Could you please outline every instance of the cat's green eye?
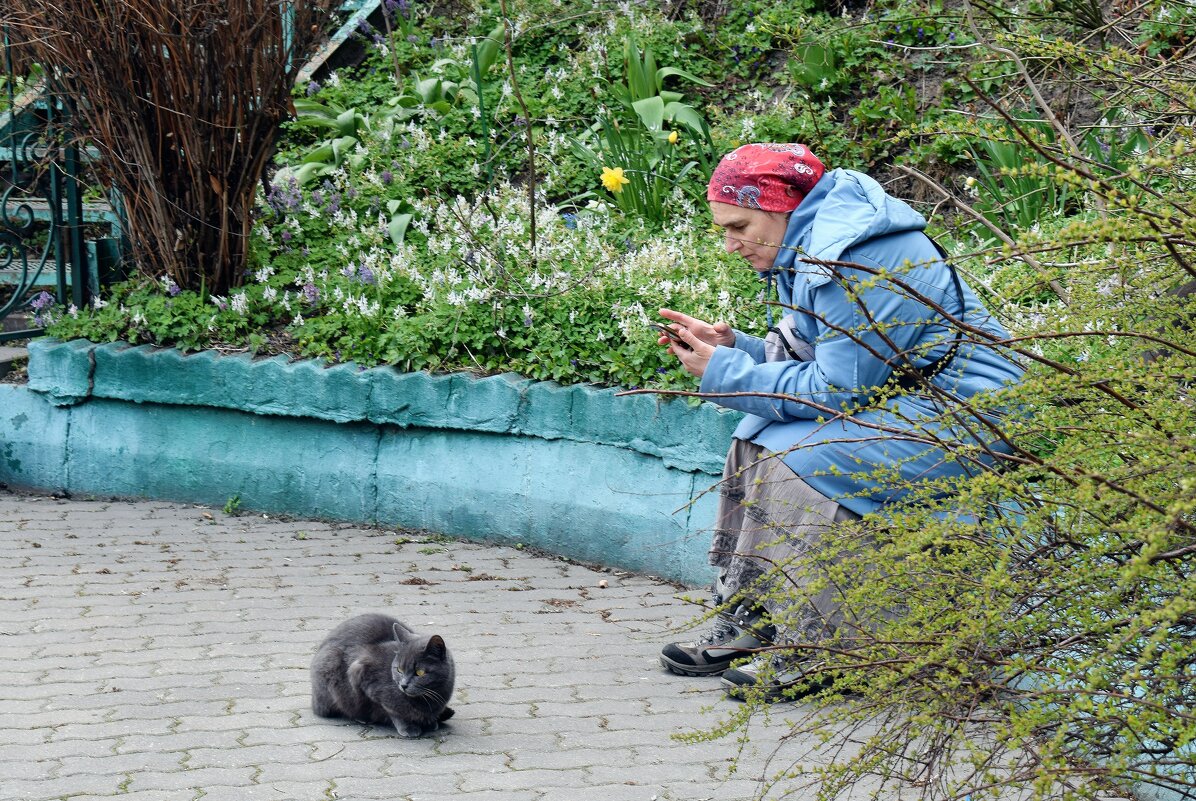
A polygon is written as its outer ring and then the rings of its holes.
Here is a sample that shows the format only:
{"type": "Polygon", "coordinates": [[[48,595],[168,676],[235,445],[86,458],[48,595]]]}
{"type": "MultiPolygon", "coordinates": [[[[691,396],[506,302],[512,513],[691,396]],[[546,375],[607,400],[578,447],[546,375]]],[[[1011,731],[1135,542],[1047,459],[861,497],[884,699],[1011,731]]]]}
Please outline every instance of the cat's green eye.
{"type": "Polygon", "coordinates": [[[426,674],[426,670],[425,670],[421,668],[417,668],[415,671],[415,675],[418,677],[422,677],[426,674]]]}

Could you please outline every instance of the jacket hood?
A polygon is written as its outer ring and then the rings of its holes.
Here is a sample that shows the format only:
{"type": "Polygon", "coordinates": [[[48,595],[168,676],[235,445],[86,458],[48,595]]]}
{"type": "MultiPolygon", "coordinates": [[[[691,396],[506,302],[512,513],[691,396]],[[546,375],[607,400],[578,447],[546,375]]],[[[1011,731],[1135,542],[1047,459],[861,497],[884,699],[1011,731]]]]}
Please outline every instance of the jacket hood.
{"type": "MultiPolygon", "coordinates": [[[[791,275],[789,270],[798,258],[810,258],[820,261],[835,261],[840,259],[844,251],[856,244],[887,234],[925,230],[927,223],[924,217],[903,201],[889,195],[876,180],[854,170],[836,169],[826,173],[798,207],[791,213],[782,248],[774,265],[782,282],[791,275]]],[[[830,269],[814,265],[803,265],[803,272],[812,273],[808,278],[815,286],[830,279],[830,269]]]]}

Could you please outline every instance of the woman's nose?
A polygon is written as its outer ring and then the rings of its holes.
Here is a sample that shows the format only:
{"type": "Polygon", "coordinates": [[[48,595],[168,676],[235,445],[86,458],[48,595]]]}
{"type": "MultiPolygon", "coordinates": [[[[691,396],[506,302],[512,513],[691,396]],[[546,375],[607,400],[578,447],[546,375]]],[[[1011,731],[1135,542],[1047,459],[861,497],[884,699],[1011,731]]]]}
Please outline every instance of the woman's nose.
{"type": "Polygon", "coordinates": [[[741,246],[740,240],[729,233],[725,237],[725,249],[728,254],[732,254],[739,250],[741,246]]]}

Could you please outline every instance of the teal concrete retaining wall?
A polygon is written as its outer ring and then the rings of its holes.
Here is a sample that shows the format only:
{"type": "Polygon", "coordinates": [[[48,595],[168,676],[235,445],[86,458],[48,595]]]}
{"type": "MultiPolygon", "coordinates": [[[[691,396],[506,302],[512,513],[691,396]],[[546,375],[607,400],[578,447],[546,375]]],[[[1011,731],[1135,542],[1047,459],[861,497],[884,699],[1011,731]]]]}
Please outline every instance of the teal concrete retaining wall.
{"type": "Polygon", "coordinates": [[[738,415],[707,404],[696,408],[647,396],[616,397],[613,389],[536,382],[516,376],[435,375],[277,358],[261,359],[123,345],[41,339],[31,343],[28,386],[0,385],[0,482],[13,487],[103,496],[161,498],[221,505],[236,494],[246,509],[422,529],[480,539],[524,543],[578,559],[645,572],[696,585],[710,581],[704,555],[716,502],[712,493],[738,415]]]}

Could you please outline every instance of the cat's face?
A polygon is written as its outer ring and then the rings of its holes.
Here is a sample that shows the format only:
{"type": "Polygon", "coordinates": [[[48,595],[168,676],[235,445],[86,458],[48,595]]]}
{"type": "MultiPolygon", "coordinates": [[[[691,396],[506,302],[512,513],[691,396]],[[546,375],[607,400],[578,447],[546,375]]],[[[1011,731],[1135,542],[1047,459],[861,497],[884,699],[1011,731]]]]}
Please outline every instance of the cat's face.
{"type": "Polygon", "coordinates": [[[413,636],[396,628],[395,635],[400,646],[392,663],[392,677],[399,689],[406,695],[413,698],[424,698],[442,705],[447,703],[452,692],[454,679],[454,665],[443,640],[438,634],[427,638],[413,636]]]}

